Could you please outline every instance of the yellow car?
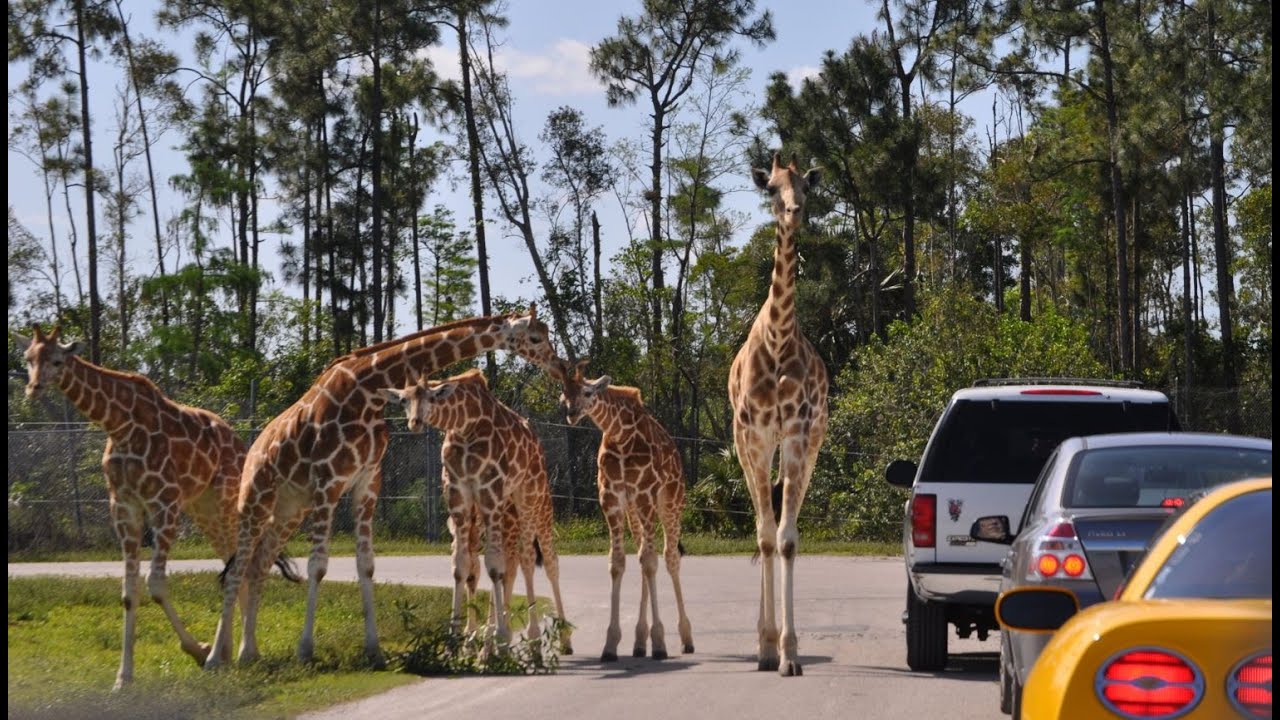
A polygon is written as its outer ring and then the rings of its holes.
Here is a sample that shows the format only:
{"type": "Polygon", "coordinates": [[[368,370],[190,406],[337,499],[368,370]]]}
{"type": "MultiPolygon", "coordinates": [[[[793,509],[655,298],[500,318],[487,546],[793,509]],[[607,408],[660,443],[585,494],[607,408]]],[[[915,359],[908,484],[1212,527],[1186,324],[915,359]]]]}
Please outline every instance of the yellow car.
{"type": "Polygon", "coordinates": [[[1113,599],[1081,610],[1070,591],[1045,586],[1010,590],[997,598],[996,615],[1002,627],[1019,631],[1055,633],[1032,668],[1020,696],[1023,720],[1090,720],[1094,718],[1272,718],[1272,479],[1242,480],[1217,487],[1173,516],[1113,599]]]}

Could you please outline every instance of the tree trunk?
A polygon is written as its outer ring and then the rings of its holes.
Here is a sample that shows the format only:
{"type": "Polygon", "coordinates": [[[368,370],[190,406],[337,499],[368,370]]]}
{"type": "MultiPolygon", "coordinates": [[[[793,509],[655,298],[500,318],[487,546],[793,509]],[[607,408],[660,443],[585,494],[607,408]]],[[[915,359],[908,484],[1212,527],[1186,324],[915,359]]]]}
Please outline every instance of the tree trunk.
{"type": "Polygon", "coordinates": [[[651,159],[651,185],[646,196],[650,200],[651,246],[653,295],[651,302],[652,324],[650,343],[650,352],[656,352],[658,341],[662,336],[662,326],[661,293],[665,286],[662,263],[662,225],[661,221],[662,193],[661,173],[662,169],[662,154],[665,116],[660,102],[656,95],[653,98],[653,125],[651,135],[652,150],[651,159]]]}
{"type": "Polygon", "coordinates": [[[1195,322],[1193,316],[1191,263],[1190,194],[1186,193],[1181,200],[1182,268],[1183,293],[1182,298],[1182,318],[1184,327],[1183,348],[1184,357],[1182,383],[1184,419],[1187,426],[1192,427],[1193,417],[1191,411],[1191,392],[1194,382],[1194,344],[1195,322]]]}
{"type": "Polygon", "coordinates": [[[88,276],[90,307],[90,362],[101,365],[101,301],[98,286],[98,255],[95,206],[96,200],[96,186],[92,152],[91,119],[89,105],[89,88],[87,76],[87,45],[84,26],[84,0],[76,0],[75,4],[80,94],[82,141],[84,154],[82,165],[86,208],[86,227],[88,250],[88,276]]]}
{"type": "Polygon", "coordinates": [[[1130,303],[1126,203],[1121,168],[1119,163],[1120,145],[1118,102],[1114,86],[1114,69],[1107,26],[1106,0],[1094,0],[1099,35],[1097,49],[1103,68],[1104,85],[1109,151],[1110,190],[1116,239],[1117,301],[1118,330],[1121,370],[1124,375],[1130,376],[1134,368],[1130,339],[1132,335],[1130,303]]]}
{"type": "Polygon", "coordinates": [[[380,44],[381,6],[379,0],[373,0],[372,101],[370,123],[372,130],[371,203],[372,223],[372,286],[370,296],[373,306],[373,343],[381,343],[384,313],[382,298],[383,290],[382,262],[383,258],[382,227],[382,101],[380,44]]]}
{"type": "Polygon", "coordinates": [[[591,216],[593,251],[593,272],[594,278],[593,297],[594,317],[592,346],[592,353],[597,354],[601,351],[603,344],[602,282],[601,273],[601,227],[596,213],[593,209],[591,216]]]}
{"type": "Polygon", "coordinates": [[[1233,316],[1234,286],[1231,268],[1234,259],[1227,233],[1224,140],[1222,127],[1215,122],[1211,129],[1210,152],[1213,211],[1213,226],[1219,319],[1223,350],[1223,382],[1228,395],[1227,422],[1228,432],[1239,433],[1242,429],[1239,411],[1239,380],[1237,372],[1233,316]]]}
{"type": "MultiPolygon", "coordinates": [[[[468,141],[468,157],[469,161],[475,238],[476,244],[482,316],[492,315],[490,291],[488,258],[486,245],[483,197],[481,182],[479,135],[474,111],[466,10],[458,11],[458,31],[460,51],[460,63],[463,91],[463,105],[468,141]]],[[[486,373],[491,387],[496,384],[497,367],[495,354],[489,351],[486,355],[486,373]]]]}

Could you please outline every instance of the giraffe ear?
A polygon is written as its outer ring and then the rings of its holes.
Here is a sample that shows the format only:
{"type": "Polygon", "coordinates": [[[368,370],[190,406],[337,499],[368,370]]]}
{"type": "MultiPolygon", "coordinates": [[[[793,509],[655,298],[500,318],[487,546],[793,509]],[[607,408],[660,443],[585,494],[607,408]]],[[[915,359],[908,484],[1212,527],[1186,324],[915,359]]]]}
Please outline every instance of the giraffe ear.
{"type": "Polygon", "coordinates": [[[587,384],[592,393],[598,392],[609,386],[611,382],[611,376],[605,375],[587,384]]]}
{"type": "Polygon", "coordinates": [[[536,302],[530,302],[528,313],[531,319],[536,319],[537,315],[536,302]]]}
{"type": "Polygon", "coordinates": [[[408,393],[404,390],[396,388],[381,388],[377,391],[383,398],[390,402],[401,404],[407,399],[408,393]]]}
{"type": "Polygon", "coordinates": [[[822,170],[818,167],[814,167],[806,172],[805,178],[809,189],[812,189],[816,187],[821,183],[822,175],[822,170]]]}
{"type": "Polygon", "coordinates": [[[79,354],[80,346],[80,341],[74,341],[66,344],[59,344],[60,349],[66,354],[77,355],[79,354]]]}
{"type": "Polygon", "coordinates": [[[442,382],[428,388],[428,396],[430,400],[437,401],[446,399],[452,395],[459,386],[459,382],[442,382]]]}
{"type": "Polygon", "coordinates": [[[765,170],[758,168],[753,168],[751,170],[753,181],[757,188],[761,190],[766,190],[770,179],[770,174],[765,170]]]}
{"type": "Polygon", "coordinates": [[[16,332],[10,332],[13,338],[20,351],[25,353],[25,352],[31,345],[34,340],[30,337],[26,337],[16,332]]]}

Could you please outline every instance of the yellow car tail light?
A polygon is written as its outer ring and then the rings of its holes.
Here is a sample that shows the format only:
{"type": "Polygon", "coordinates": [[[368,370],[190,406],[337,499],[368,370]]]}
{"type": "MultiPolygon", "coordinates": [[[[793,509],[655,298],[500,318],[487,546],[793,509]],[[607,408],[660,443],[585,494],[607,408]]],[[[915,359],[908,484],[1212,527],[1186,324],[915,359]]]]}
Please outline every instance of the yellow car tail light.
{"type": "Polygon", "coordinates": [[[1272,718],[1272,652],[1268,650],[1243,660],[1228,677],[1227,692],[1232,705],[1246,718],[1272,718]]]}
{"type": "Polygon", "coordinates": [[[1182,655],[1164,649],[1147,647],[1129,649],[1114,655],[1104,663],[1095,676],[1095,691],[1099,699],[1108,709],[1124,718],[1177,718],[1192,710],[1204,695],[1204,679],[1198,668],[1182,655]]]}

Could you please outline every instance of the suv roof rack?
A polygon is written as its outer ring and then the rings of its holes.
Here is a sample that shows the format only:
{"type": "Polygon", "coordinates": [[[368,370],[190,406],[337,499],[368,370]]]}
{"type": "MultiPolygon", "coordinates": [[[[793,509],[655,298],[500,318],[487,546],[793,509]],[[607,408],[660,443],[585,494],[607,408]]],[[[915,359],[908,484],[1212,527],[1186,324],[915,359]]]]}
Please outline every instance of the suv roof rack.
{"type": "Polygon", "coordinates": [[[981,387],[1019,385],[1090,385],[1123,388],[1143,388],[1143,382],[1135,380],[1117,380],[1059,377],[1025,377],[1023,378],[987,378],[975,380],[972,386],[981,387]]]}

